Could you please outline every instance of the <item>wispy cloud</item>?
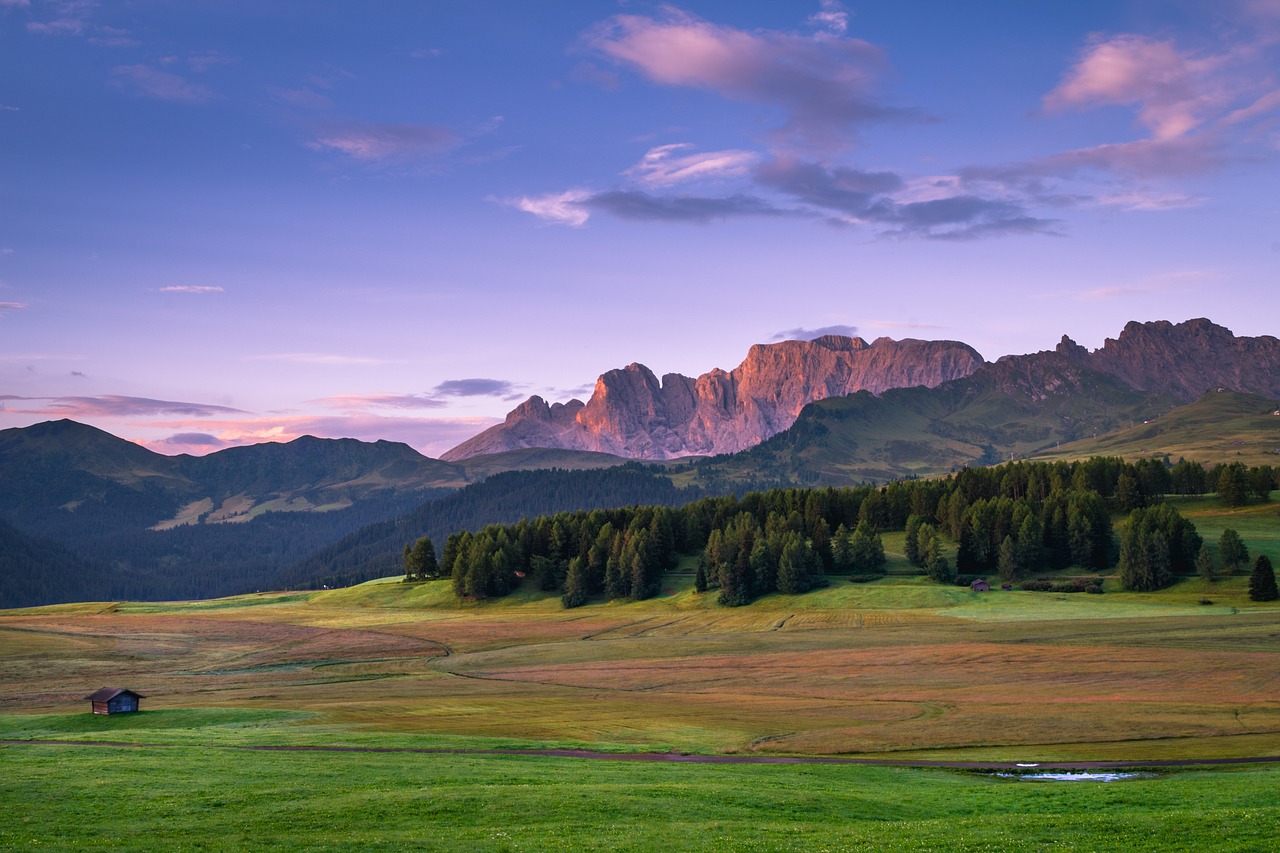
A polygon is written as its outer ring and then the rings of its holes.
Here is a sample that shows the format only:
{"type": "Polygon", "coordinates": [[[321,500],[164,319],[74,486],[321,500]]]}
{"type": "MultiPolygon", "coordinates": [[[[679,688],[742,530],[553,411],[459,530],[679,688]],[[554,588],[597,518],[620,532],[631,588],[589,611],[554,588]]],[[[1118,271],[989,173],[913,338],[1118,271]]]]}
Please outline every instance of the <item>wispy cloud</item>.
{"type": "Polygon", "coordinates": [[[173,431],[174,435],[159,440],[138,442],[158,452],[169,453],[183,452],[204,453],[223,447],[268,442],[286,442],[307,435],[325,438],[353,438],[365,441],[389,440],[403,442],[428,455],[435,457],[498,422],[496,418],[469,417],[463,418],[433,418],[395,417],[364,413],[327,416],[289,416],[197,421],[171,420],[140,422],[130,425],[137,429],[159,429],[173,431]],[[198,443],[173,441],[177,436],[192,433],[200,436],[198,443]],[[210,437],[219,444],[215,446],[207,443],[210,437]]]}
{"type": "Polygon", "coordinates": [[[422,124],[376,124],[350,121],[328,123],[307,146],[317,151],[334,151],[364,162],[394,160],[398,161],[437,157],[458,147],[464,141],[458,133],[448,127],[422,124]]]}
{"type": "Polygon", "coordinates": [[[742,150],[729,150],[680,154],[695,147],[689,143],[676,143],[651,148],[638,163],[623,173],[645,187],[668,187],[696,181],[734,177],[746,175],[760,158],[758,153],[742,150]]]}
{"type": "Polygon", "coordinates": [[[707,90],[733,100],[776,107],[786,116],[784,124],[772,133],[773,143],[811,151],[828,151],[846,148],[862,125],[874,121],[912,116],[910,112],[879,104],[874,95],[875,84],[887,67],[883,51],[870,43],[842,35],[848,20],[834,4],[828,4],[811,21],[820,22],[825,29],[813,35],[769,30],[747,31],[709,22],[672,6],[664,6],[656,16],[617,15],[595,26],[583,37],[587,49],[617,64],[634,69],[657,84],[707,90]]]}
{"type": "Polygon", "coordinates": [[[540,196],[523,196],[505,200],[503,203],[532,215],[547,223],[579,227],[586,224],[590,216],[590,210],[583,204],[594,194],[589,191],[580,189],[573,189],[558,193],[553,193],[540,196]]]}
{"type": "Polygon", "coordinates": [[[25,309],[27,305],[23,303],[13,302],[0,302],[0,314],[17,311],[25,309]]]}
{"type": "Polygon", "coordinates": [[[166,293],[178,293],[197,294],[220,293],[225,292],[224,287],[213,285],[170,285],[158,289],[159,292],[166,293]]]}
{"type": "Polygon", "coordinates": [[[808,18],[810,24],[826,30],[837,36],[843,35],[848,30],[848,13],[838,0],[821,0],[821,10],[808,18]]]}
{"type": "Polygon", "coordinates": [[[425,394],[353,394],[351,395],[340,395],[314,400],[312,402],[347,411],[361,411],[369,408],[418,409],[441,408],[446,406],[447,402],[425,394]]]}
{"type": "Polygon", "coordinates": [[[207,102],[220,97],[213,89],[203,84],[190,81],[176,74],[144,65],[116,66],[112,71],[112,80],[123,89],[137,95],[160,100],[192,104],[207,102]]]}
{"type": "Polygon", "coordinates": [[[281,353],[255,356],[250,360],[287,362],[301,364],[343,366],[379,365],[390,363],[386,360],[370,357],[320,353],[281,353]]]}
{"type": "Polygon", "coordinates": [[[812,329],[808,329],[801,327],[779,331],[771,338],[776,341],[783,340],[797,340],[810,341],[823,336],[830,335],[849,337],[856,337],[858,333],[858,328],[850,325],[833,325],[812,329]]]}
{"type": "Polygon", "coordinates": [[[113,395],[93,396],[24,397],[7,395],[4,399],[32,404],[28,407],[10,410],[21,413],[63,417],[138,417],[168,415],[203,418],[229,414],[246,414],[241,410],[229,407],[199,403],[167,401],[136,397],[113,395]]]}

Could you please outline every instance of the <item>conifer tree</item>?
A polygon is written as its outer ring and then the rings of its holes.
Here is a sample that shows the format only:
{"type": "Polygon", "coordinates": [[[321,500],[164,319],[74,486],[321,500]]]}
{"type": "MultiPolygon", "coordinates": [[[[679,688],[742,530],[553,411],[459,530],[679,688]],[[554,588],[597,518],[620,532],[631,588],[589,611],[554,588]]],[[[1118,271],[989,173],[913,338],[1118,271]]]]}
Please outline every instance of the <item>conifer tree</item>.
{"type": "Polygon", "coordinates": [[[1278,589],[1273,567],[1268,555],[1262,554],[1257,558],[1250,578],[1249,593],[1251,600],[1260,602],[1280,599],[1280,589],[1278,589]]]}
{"type": "Polygon", "coordinates": [[[1247,564],[1249,557],[1247,546],[1240,538],[1236,530],[1226,527],[1221,535],[1219,542],[1219,556],[1225,569],[1232,573],[1241,566],[1247,564]]]}
{"type": "Polygon", "coordinates": [[[568,573],[566,577],[565,592],[561,597],[562,605],[567,609],[581,606],[587,602],[588,596],[588,572],[585,562],[578,556],[569,561],[568,573]]]}
{"type": "Polygon", "coordinates": [[[1210,549],[1207,543],[1203,543],[1197,555],[1195,563],[1197,574],[1206,581],[1213,582],[1215,579],[1215,569],[1210,549]]]}

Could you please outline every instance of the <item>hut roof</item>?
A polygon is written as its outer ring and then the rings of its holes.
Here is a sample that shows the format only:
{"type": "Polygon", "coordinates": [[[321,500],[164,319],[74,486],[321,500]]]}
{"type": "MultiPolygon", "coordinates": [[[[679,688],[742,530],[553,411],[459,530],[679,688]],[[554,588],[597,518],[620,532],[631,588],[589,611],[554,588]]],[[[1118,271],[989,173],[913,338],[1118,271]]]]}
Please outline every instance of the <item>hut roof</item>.
{"type": "Polygon", "coordinates": [[[107,702],[123,694],[130,694],[138,698],[146,698],[144,695],[132,690],[124,688],[103,687],[94,693],[86,697],[85,700],[96,702],[107,702]]]}

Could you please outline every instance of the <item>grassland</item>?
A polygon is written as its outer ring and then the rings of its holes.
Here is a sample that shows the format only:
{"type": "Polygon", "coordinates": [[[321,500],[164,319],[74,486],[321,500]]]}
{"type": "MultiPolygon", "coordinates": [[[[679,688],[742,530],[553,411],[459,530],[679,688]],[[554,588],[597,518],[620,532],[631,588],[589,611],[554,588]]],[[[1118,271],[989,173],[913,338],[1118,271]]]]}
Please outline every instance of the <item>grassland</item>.
{"type": "Polygon", "coordinates": [[[1238,461],[1251,466],[1280,464],[1280,418],[1273,414],[1280,406],[1280,402],[1256,395],[1230,391],[1216,391],[1158,417],[1107,434],[1062,445],[1053,449],[1040,451],[1031,457],[1038,460],[1083,459],[1095,456],[1117,456],[1132,461],[1145,457],[1169,456],[1173,460],[1183,458],[1208,465],[1238,461]]]}
{"type": "MultiPolygon", "coordinates": [[[[27,743],[0,747],[0,806],[22,819],[0,821],[0,846],[99,847],[132,831],[162,846],[433,847],[456,849],[872,849],[886,846],[977,850],[1074,844],[1087,849],[1260,849],[1280,825],[1273,796],[1280,768],[1196,770],[1106,786],[1056,787],[940,771],[880,767],[671,765],[508,756],[253,752],[242,747],[298,745],[453,749],[575,747],[595,750],[1005,761],[1146,760],[1280,755],[1280,606],[1249,602],[1246,577],[1183,580],[1158,594],[1125,593],[1108,578],[1104,595],[972,591],[933,584],[904,572],[865,585],[842,582],[803,596],[771,595],[746,608],[721,609],[684,574],[671,574],[654,600],[562,609],[556,599],[526,590],[500,602],[458,602],[445,582],[406,585],[391,579],[342,590],[264,594],[209,601],[63,605],[0,613],[0,739],[27,743]],[[103,685],[128,686],[147,695],[142,714],[109,718],[89,716],[83,696],[103,685]],[[136,749],[53,745],[67,740],[148,743],[136,749]]],[[[1228,511],[1209,497],[1179,504],[1211,542],[1228,526],[1239,531],[1251,550],[1280,561],[1280,520],[1275,503],[1228,511]]]]}

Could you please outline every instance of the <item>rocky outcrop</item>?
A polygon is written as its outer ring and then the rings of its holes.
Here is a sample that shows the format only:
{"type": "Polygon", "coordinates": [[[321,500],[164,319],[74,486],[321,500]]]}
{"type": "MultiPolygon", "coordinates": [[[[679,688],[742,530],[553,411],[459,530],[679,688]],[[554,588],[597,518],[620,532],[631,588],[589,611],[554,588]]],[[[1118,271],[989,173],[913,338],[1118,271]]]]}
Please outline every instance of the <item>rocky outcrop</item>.
{"type": "Polygon", "coordinates": [[[1181,400],[1192,401],[1216,386],[1274,397],[1280,396],[1280,340],[1271,336],[1237,337],[1228,329],[1202,317],[1175,324],[1165,321],[1127,324],[1117,339],[1107,339],[1102,348],[1089,354],[1088,363],[1094,369],[1114,376],[1132,387],[1149,392],[1168,393],[1181,400]]]}
{"type": "Polygon", "coordinates": [[[508,415],[506,420],[442,455],[448,461],[527,447],[550,447],[604,452],[638,459],[666,459],[680,456],[731,453],[750,447],[789,427],[807,403],[866,390],[875,395],[892,388],[935,385],[970,374],[984,363],[974,348],[960,342],[879,339],[869,344],[862,339],[831,335],[811,340],[752,346],[745,360],[731,372],[715,369],[694,379],[674,373],[658,379],[646,366],[636,363],[600,375],[590,400],[548,405],[541,397],[532,397],[508,415]]]}

